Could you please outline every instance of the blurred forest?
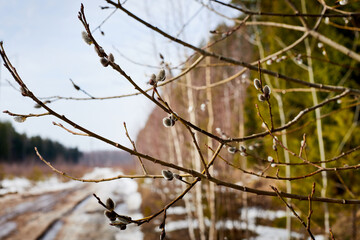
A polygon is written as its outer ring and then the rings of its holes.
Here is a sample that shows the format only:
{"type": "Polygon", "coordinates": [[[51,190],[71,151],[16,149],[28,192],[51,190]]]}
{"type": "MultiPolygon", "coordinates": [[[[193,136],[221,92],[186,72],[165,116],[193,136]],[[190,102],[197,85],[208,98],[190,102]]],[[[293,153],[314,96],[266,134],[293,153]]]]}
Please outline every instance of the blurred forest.
{"type": "Polygon", "coordinates": [[[0,162],[12,164],[17,163],[21,163],[35,160],[38,162],[38,158],[35,153],[34,147],[38,148],[48,160],[53,161],[71,163],[77,163],[82,155],[82,153],[76,148],[69,148],[64,146],[58,142],[48,139],[44,139],[39,136],[29,137],[24,134],[17,133],[14,128],[10,122],[0,122],[0,162]]]}
{"type": "MultiPolygon", "coordinates": [[[[269,106],[258,102],[258,92],[253,84],[253,79],[261,77],[254,71],[246,71],[241,75],[227,81],[232,76],[236,75],[242,68],[211,58],[175,83],[162,88],[162,96],[176,113],[187,118],[202,129],[213,132],[224,138],[234,136],[243,137],[264,130],[262,122],[257,115],[256,102],[259,106],[259,110],[267,122],[270,117],[266,110],[269,106]]],[[[359,113],[360,108],[358,96],[332,102],[321,108],[320,116],[310,113],[302,118],[297,124],[284,131],[274,134],[288,147],[300,150],[304,134],[306,134],[305,158],[312,162],[320,162],[334,157],[359,146],[360,142],[359,113]],[[321,120],[322,138],[320,148],[317,120],[321,120]]],[[[272,58],[261,64],[262,68],[307,81],[314,79],[319,83],[360,89],[360,63],[314,38],[309,38],[285,53],[272,58]]],[[[258,138],[233,145],[238,150],[242,144],[246,148],[248,155],[234,154],[230,152],[220,154],[226,161],[219,160],[214,166],[214,174],[225,181],[234,182],[259,189],[265,189],[275,181],[246,174],[240,169],[244,169],[248,172],[275,176],[305,176],[314,168],[306,164],[302,165],[300,160],[275,144],[272,138],[258,138]],[[290,172],[286,174],[286,166],[279,164],[274,166],[265,161],[269,156],[281,163],[289,161],[291,165],[290,172]]],[[[238,26],[220,26],[213,32],[214,36],[208,40],[208,46],[230,32],[231,36],[211,47],[208,50],[224,56],[247,62],[263,58],[290,45],[302,37],[303,32],[279,27],[267,27],[266,23],[279,23],[297,26],[302,22],[296,17],[252,16],[252,22],[233,33],[231,31],[238,26]]],[[[196,159],[191,137],[183,126],[176,124],[170,129],[163,127],[160,123],[167,114],[157,107],[150,116],[144,128],[138,135],[137,145],[140,152],[186,167],[194,167],[196,159]]],[[[270,100],[273,118],[275,126],[281,126],[296,116],[300,111],[336,95],[332,92],[318,89],[315,94],[308,88],[302,88],[297,84],[263,74],[263,82],[271,87],[273,96],[270,100]]],[[[238,207],[243,207],[263,204],[268,208],[280,206],[281,202],[276,199],[269,201],[239,192],[235,192],[217,187],[215,195],[211,199],[211,183],[202,187],[201,202],[204,206],[205,218],[218,220],[235,218],[234,213],[238,207]],[[215,198],[216,205],[212,213],[211,205],[215,198]],[[211,218],[215,211],[216,216],[211,218]]],[[[325,19],[316,30],[334,41],[356,52],[360,50],[359,37],[360,17],[338,18],[325,19]],[[349,24],[358,30],[352,31],[349,24]]],[[[360,239],[355,230],[360,227],[358,207],[346,207],[338,205],[330,205],[329,221],[335,236],[341,236],[341,239],[360,239]]],[[[334,172],[327,173],[326,196],[338,198],[358,198],[360,191],[359,185],[360,177],[358,171],[334,172]]],[[[263,12],[293,13],[287,1],[232,1],[248,9],[259,9],[263,12]]],[[[313,184],[316,183],[318,194],[323,184],[323,175],[319,174],[314,176],[281,184],[289,192],[306,195],[310,193],[313,184]]],[[[320,204],[316,204],[316,213],[313,217],[313,232],[324,233],[324,207],[320,204]]],[[[327,163],[327,167],[356,165],[359,161],[360,154],[358,151],[349,156],[327,163]]],[[[321,12],[322,6],[315,1],[296,1],[295,5],[303,12],[315,14],[321,12]]],[[[199,134],[198,139],[202,153],[206,153],[210,147],[214,149],[215,141],[199,134]]],[[[306,215],[308,208],[308,201],[295,201],[297,211],[306,215]]],[[[354,12],[360,10],[360,2],[353,2],[341,8],[345,11],[354,12]]],[[[308,26],[314,26],[318,18],[305,18],[308,26]]],[[[291,228],[301,231],[299,222],[293,220],[291,228]]],[[[154,170],[159,167],[155,164],[148,163],[147,167],[154,170]]],[[[233,237],[245,234],[232,229],[233,237]]],[[[285,221],[274,223],[279,227],[285,227],[285,221]]],[[[218,229],[217,237],[227,235],[221,232],[226,230],[218,229]]],[[[194,205],[196,201],[195,197],[190,200],[194,205]]],[[[242,13],[238,19],[245,18],[242,13]]],[[[190,66],[195,60],[184,67],[190,66]]]]}

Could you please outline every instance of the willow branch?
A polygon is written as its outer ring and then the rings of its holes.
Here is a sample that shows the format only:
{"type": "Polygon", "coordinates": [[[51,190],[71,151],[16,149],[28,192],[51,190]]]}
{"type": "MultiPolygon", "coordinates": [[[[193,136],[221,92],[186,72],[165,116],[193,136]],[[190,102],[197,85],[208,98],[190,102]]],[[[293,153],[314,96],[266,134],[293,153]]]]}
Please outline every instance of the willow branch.
{"type": "Polygon", "coordinates": [[[308,228],[306,223],[302,220],[293,208],[292,206],[287,203],[281,195],[277,188],[273,186],[270,186],[274,191],[277,195],[283,202],[286,206],[286,207],[292,211],[294,215],[300,222],[305,228],[309,234],[311,238],[311,239],[315,240],[315,239],[311,231],[310,232],[310,228],[308,228]]]}
{"type": "Polygon", "coordinates": [[[304,14],[306,13],[297,12],[293,14],[279,13],[269,12],[265,12],[257,11],[259,12],[247,10],[231,4],[226,3],[216,0],[210,0],[212,1],[222,5],[230,8],[235,9],[243,13],[251,15],[269,16],[280,17],[316,17],[314,18],[321,17],[347,17],[356,16],[360,15],[360,13],[355,12],[353,13],[344,13],[346,12],[339,14],[304,14]]]}
{"type": "Polygon", "coordinates": [[[61,128],[74,135],[85,136],[89,136],[89,134],[83,133],[75,132],[65,127],[61,124],[59,123],[53,122],[53,125],[57,126],[61,128]]]}
{"type": "MultiPolygon", "coordinates": [[[[140,179],[149,178],[155,179],[157,178],[162,179],[165,178],[161,175],[147,175],[149,174],[143,175],[119,175],[111,178],[93,179],[86,179],[74,177],[65,173],[66,172],[61,171],[57,169],[49,162],[45,160],[39,152],[37,148],[35,146],[35,151],[40,160],[42,161],[50,168],[55,172],[65,177],[76,181],[85,182],[93,182],[97,183],[100,182],[111,181],[124,178],[131,179],[140,179]]],[[[192,177],[192,175],[187,174],[183,174],[179,176],[186,177],[192,177]]]]}
{"type": "MultiPolygon", "coordinates": [[[[257,64],[257,62],[252,64],[219,55],[213,52],[210,52],[194,46],[177,38],[172,36],[158,28],[145,21],[123,7],[120,3],[116,3],[110,0],[105,0],[110,4],[118,8],[127,14],[131,17],[144,25],[149,28],[169,39],[175,42],[193,50],[201,54],[201,55],[213,57],[223,61],[237,65],[240,65],[256,72],[259,69],[253,64],[257,64]]],[[[329,91],[341,92],[349,89],[352,94],[360,95],[360,89],[352,89],[344,87],[327,85],[314,83],[311,83],[294,78],[286,76],[282,74],[265,69],[261,69],[262,72],[269,75],[292,82],[310,87],[331,90],[329,91]]],[[[352,52],[351,50],[347,49],[348,50],[347,54],[353,57],[358,54],[352,52]]],[[[324,40],[327,38],[323,36],[318,34],[317,33],[317,37],[324,40]]],[[[316,32],[312,30],[308,32],[311,34],[316,34],[316,32]]],[[[339,49],[343,49],[345,47],[339,47],[339,49]]],[[[332,41],[331,40],[326,42],[328,43],[332,41]]]]}
{"type": "Polygon", "coordinates": [[[19,114],[13,113],[7,110],[3,111],[3,113],[10,115],[8,116],[21,117],[25,118],[34,117],[40,117],[50,115],[50,113],[49,112],[45,113],[37,114],[19,114]]]}
{"type": "MultiPolygon", "coordinates": [[[[297,122],[306,114],[312,111],[329,103],[330,102],[335,101],[349,94],[349,90],[348,92],[347,90],[342,93],[332,98],[324,100],[324,101],[318,104],[300,111],[295,117],[286,124],[283,126],[273,129],[272,133],[278,132],[288,128],[293,125],[297,122]]],[[[236,142],[240,142],[265,136],[269,134],[269,133],[270,132],[266,131],[265,132],[253,134],[242,138],[230,138],[226,140],[225,139],[225,143],[236,142]]]]}
{"type": "MultiPolygon", "coordinates": [[[[128,132],[127,127],[125,122],[122,124],[124,124],[124,128],[126,133],[126,135],[133,147],[133,150],[137,152],[136,146],[134,140],[133,142],[128,132]]],[[[148,175],[148,173],[143,163],[142,159],[138,156],[137,157],[138,159],[142,168],[144,174],[147,175],[148,175]]]]}

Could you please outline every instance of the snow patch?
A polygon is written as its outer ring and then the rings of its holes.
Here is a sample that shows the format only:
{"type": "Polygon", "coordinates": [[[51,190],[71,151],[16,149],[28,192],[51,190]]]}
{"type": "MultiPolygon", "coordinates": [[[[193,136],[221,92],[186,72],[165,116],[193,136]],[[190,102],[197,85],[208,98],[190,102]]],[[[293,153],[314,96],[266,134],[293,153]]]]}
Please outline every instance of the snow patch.
{"type": "MultiPolygon", "coordinates": [[[[172,207],[168,208],[166,212],[168,216],[169,215],[180,215],[187,214],[186,208],[185,208],[181,206],[175,206],[177,207],[172,207]]],[[[194,211],[194,209],[191,210],[194,211]]]]}
{"type": "Polygon", "coordinates": [[[0,239],[1,239],[6,236],[8,235],[17,228],[17,224],[14,222],[8,222],[4,224],[0,224],[0,239]]]}
{"type": "Polygon", "coordinates": [[[45,192],[54,191],[58,191],[74,187],[80,184],[78,182],[74,181],[62,182],[58,177],[54,176],[43,181],[33,182],[25,178],[21,178],[5,179],[1,181],[0,186],[1,186],[0,191],[0,196],[11,193],[15,193],[24,194],[22,193],[31,194],[40,194],[45,192]]]}
{"type": "MultiPolygon", "coordinates": [[[[271,239],[278,240],[287,240],[287,233],[286,229],[277,228],[268,226],[256,225],[256,219],[258,218],[272,220],[286,216],[286,212],[281,210],[276,211],[260,209],[260,208],[253,207],[247,209],[248,223],[247,225],[245,221],[245,217],[246,209],[241,209],[241,220],[227,220],[217,221],[216,226],[217,229],[246,229],[246,226],[251,231],[257,234],[257,236],[251,239],[262,240],[267,240],[271,235],[271,239]]],[[[178,221],[170,221],[166,223],[166,231],[170,232],[188,228],[188,220],[180,220],[178,221]]],[[[170,214],[186,214],[185,208],[181,207],[168,208],[167,213],[170,214]]],[[[291,233],[292,238],[297,239],[302,239],[304,235],[294,232],[291,233]]],[[[198,222],[195,218],[192,222],[194,228],[198,228],[198,222]]],[[[205,224],[209,227],[211,223],[209,219],[205,219],[205,224]]],[[[154,231],[160,231],[157,226],[154,231]]],[[[320,238],[318,239],[323,239],[322,236],[316,236],[320,238]]]]}
{"type": "Polygon", "coordinates": [[[28,179],[24,178],[15,178],[11,179],[3,179],[0,183],[1,188],[0,189],[0,195],[4,195],[10,193],[14,193],[23,192],[27,189],[29,189],[32,185],[30,181],[28,179]]]}

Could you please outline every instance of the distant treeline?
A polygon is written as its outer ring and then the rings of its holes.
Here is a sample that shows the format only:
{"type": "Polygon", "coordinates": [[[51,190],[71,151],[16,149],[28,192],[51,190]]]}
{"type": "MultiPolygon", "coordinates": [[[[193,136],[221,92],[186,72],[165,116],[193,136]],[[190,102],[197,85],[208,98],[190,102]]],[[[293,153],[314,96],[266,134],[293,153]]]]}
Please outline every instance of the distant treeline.
{"type": "Polygon", "coordinates": [[[30,159],[34,159],[36,155],[33,147],[37,147],[42,156],[47,160],[52,161],[56,160],[74,163],[77,163],[82,154],[77,148],[66,148],[61,144],[57,142],[47,139],[43,139],[39,136],[31,137],[27,137],[26,134],[21,134],[17,133],[10,122],[0,122],[0,162],[21,162],[30,159]]]}

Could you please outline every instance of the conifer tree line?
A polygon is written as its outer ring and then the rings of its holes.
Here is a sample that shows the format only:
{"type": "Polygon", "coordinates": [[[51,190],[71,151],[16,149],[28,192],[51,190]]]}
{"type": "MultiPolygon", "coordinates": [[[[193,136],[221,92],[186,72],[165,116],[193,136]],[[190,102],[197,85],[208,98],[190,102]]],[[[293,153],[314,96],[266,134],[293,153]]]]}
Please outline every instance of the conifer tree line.
{"type": "MultiPolygon", "coordinates": [[[[53,115],[65,124],[56,124],[72,134],[91,137],[134,155],[134,160],[139,164],[135,174],[117,176],[121,178],[152,179],[154,187],[160,192],[165,188],[174,190],[171,194],[162,191],[161,202],[150,207],[144,218],[134,219],[116,212],[112,199],[106,201],[94,194],[100,205],[106,209],[105,216],[113,226],[125,231],[128,224],[142,225],[160,218],[161,240],[166,238],[167,209],[178,203],[185,206],[189,225],[188,232],[189,239],[215,239],[227,236],[248,238],[253,235],[247,221],[247,210],[250,206],[264,204],[281,206],[287,211],[285,222],[281,225],[287,228],[289,240],[293,231],[301,232],[305,236],[315,239],[315,234],[321,234],[334,239],[337,234],[350,239],[357,239],[359,223],[359,187],[356,183],[360,180],[359,170],[360,130],[358,126],[360,109],[359,100],[360,56],[359,52],[360,2],[348,0],[334,1],[327,0],[309,1],[233,1],[229,3],[217,0],[206,1],[196,1],[209,11],[232,21],[233,25],[221,25],[211,31],[212,37],[200,46],[196,46],[162,29],[119,2],[106,0],[108,6],[101,9],[115,8],[140,24],[178,45],[192,51],[178,72],[167,57],[160,54],[161,62],[157,71],[149,72],[148,89],[139,88],[138,79],[133,79],[117,61],[117,55],[102,47],[101,39],[93,35],[91,20],[86,18],[86,6],[81,6],[78,17],[84,27],[82,36],[104,68],[116,71],[124,79],[135,88],[136,92],[108,98],[119,98],[137,95],[142,95],[156,106],[136,141],[133,141],[124,124],[127,136],[132,145],[132,149],[97,134],[95,129],[89,129],[74,122],[52,108],[51,101],[66,99],[60,96],[48,99],[46,104],[39,99],[26,84],[26,77],[18,74],[5,52],[6,44],[1,44],[1,55],[7,68],[14,78],[24,97],[32,98],[44,111],[43,115],[53,115]],[[245,232],[233,230],[229,232],[216,226],[217,221],[237,218],[236,213],[239,208],[244,209],[245,232]],[[218,5],[238,12],[238,17],[231,18],[218,11],[218,5]],[[197,219],[197,228],[192,223],[192,219],[197,219]]],[[[45,156],[38,147],[36,151],[39,158],[56,172],[61,173],[48,162],[45,156]]],[[[61,174],[74,180],[95,182],[115,179],[81,179],[61,174]]],[[[32,114],[25,115],[9,113],[16,117],[32,117],[32,114]]],[[[78,91],[81,86],[73,85],[78,91]]]]}
{"type": "Polygon", "coordinates": [[[0,122],[0,161],[6,163],[19,163],[27,161],[37,159],[34,149],[35,146],[51,161],[61,160],[62,162],[77,163],[81,156],[81,152],[76,148],[68,148],[64,146],[58,142],[48,139],[44,139],[39,136],[28,137],[26,134],[21,134],[16,132],[14,128],[10,122],[0,122]]]}

